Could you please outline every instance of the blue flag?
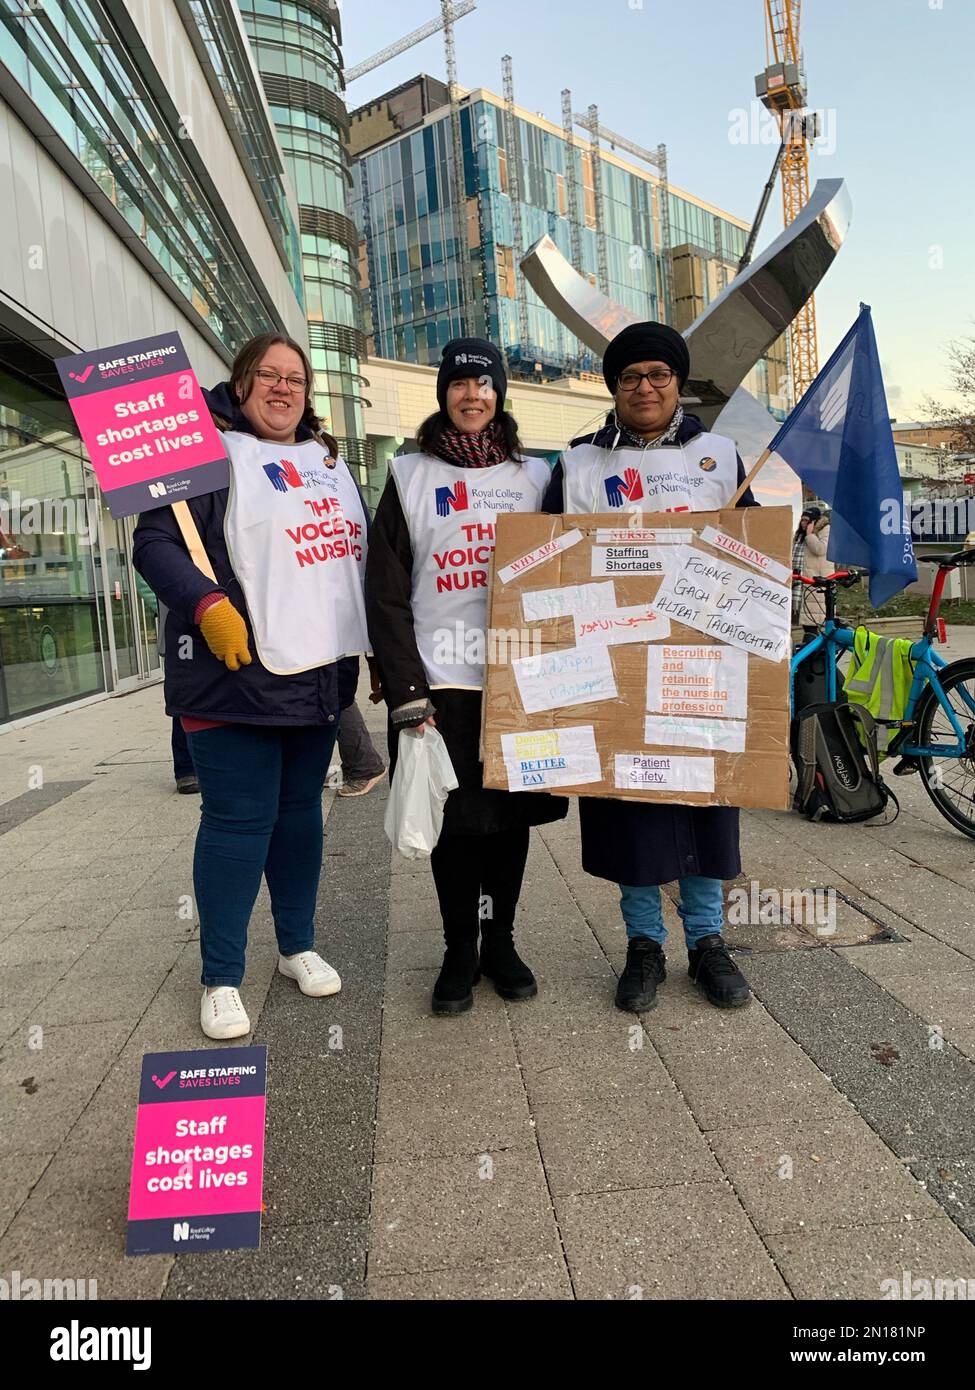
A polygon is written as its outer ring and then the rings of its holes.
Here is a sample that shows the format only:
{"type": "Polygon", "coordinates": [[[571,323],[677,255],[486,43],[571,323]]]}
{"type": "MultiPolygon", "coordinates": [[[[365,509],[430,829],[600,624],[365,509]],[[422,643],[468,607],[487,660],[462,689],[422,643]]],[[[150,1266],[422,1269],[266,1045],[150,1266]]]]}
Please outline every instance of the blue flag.
{"type": "Polygon", "coordinates": [[[807,487],[826,501],[832,510],[828,557],[835,564],[854,565],[870,571],[869,590],[871,604],[877,608],[917,578],[908,511],[904,500],[869,306],[860,304],[860,316],[768,446],[786,460],[807,487]]]}

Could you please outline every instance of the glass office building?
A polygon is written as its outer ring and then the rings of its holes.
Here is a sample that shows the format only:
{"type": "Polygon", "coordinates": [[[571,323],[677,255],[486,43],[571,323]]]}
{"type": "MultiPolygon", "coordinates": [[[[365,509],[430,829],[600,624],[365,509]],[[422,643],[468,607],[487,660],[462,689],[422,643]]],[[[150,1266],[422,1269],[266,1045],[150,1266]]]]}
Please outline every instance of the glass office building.
{"type": "Polygon", "coordinates": [[[205,386],[226,378],[234,353],[245,340],[273,326],[305,340],[297,212],[238,14],[230,0],[154,0],[152,26],[140,34],[127,7],[109,0],[0,0],[0,408],[0,723],[104,692],[135,688],[158,673],[157,601],[131,566],[133,519],[110,517],[61,389],[55,362],[63,354],[177,330],[205,386]]]}
{"type": "MultiPolygon", "coordinates": [[[[462,98],[461,116],[464,156],[464,214],[458,229],[448,194],[451,139],[445,87],[422,76],[352,113],[352,147],[355,154],[353,215],[364,237],[362,267],[368,286],[371,350],[378,356],[434,366],[445,342],[462,331],[460,273],[473,274],[473,302],[466,329],[504,345],[513,369],[540,381],[599,369],[598,361],[527,288],[527,342],[521,342],[510,174],[513,152],[506,148],[504,110],[499,98],[481,89],[462,98]]],[[[604,148],[598,162],[609,296],[645,318],[669,320],[683,330],[734,274],[748,233],[745,225],[688,194],[669,188],[670,232],[674,270],[673,304],[666,309],[661,261],[660,182],[656,175],[604,148]]],[[[599,270],[593,161],[588,138],[576,136],[571,152],[561,128],[521,112],[515,118],[522,197],[520,208],[524,248],[547,233],[571,262],[569,159],[574,161],[582,272],[596,285],[599,270]]]]}
{"type": "Polygon", "coordinates": [[[340,93],[344,90],[339,8],[326,0],[238,0],[297,200],[310,355],[316,376],[318,414],[338,442],[343,455],[365,484],[370,457],[363,426],[360,363],[365,354],[365,338],[361,325],[357,230],[347,214],[347,199],[351,184],[350,161],[346,146],[348,116],[340,93]]]}

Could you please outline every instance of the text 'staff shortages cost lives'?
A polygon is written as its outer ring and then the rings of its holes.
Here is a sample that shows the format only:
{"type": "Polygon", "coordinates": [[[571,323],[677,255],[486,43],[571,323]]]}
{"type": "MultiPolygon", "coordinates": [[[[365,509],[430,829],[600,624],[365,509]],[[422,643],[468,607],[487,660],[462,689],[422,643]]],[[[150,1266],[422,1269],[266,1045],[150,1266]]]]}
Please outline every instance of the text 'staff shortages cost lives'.
{"type": "Polygon", "coordinates": [[[147,1054],[143,1060],[130,1189],[127,1255],[235,1248],[258,1248],[260,1242],[266,1093],[267,1049],[262,1046],[147,1054]]]}
{"type": "Polygon", "coordinates": [[[123,517],[227,487],[230,464],[178,334],[171,333],[60,358],[56,361],[64,389],[113,518],[123,517]]]}

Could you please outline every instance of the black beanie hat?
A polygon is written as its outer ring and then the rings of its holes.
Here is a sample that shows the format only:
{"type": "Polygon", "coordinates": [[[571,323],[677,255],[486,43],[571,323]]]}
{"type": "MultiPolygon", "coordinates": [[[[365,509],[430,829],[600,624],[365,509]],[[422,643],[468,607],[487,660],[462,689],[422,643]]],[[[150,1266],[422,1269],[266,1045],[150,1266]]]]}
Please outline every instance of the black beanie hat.
{"type": "Polygon", "coordinates": [[[502,411],[507,390],[507,379],[500,351],[491,343],[479,338],[467,337],[452,340],[445,345],[438,373],[436,394],[440,410],[445,413],[447,388],[450,382],[459,378],[489,376],[497,398],[495,419],[502,411]]]}
{"type": "Polygon", "coordinates": [[[619,378],[626,368],[636,362],[657,361],[665,363],[677,374],[679,387],[683,389],[689,374],[690,366],[689,350],[683,336],[673,328],[663,323],[651,321],[628,325],[610,342],[603,359],[603,374],[609,391],[615,395],[619,378]]]}

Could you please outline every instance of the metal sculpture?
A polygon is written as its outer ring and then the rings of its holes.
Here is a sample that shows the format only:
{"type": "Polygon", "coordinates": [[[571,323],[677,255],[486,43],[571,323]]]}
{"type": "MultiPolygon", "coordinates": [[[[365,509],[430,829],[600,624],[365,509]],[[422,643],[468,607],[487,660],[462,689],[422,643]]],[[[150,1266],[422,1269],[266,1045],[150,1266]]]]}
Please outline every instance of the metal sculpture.
{"type": "MultiPolygon", "coordinates": [[[[683,334],[690,350],[691,370],[685,394],[701,403],[694,410],[706,425],[713,426],[722,409],[758,361],[781,336],[819,284],[843,243],[851,216],[850,200],[843,179],[819,180],[806,207],[769,247],[725,288],[683,334]]],[[[630,323],[641,321],[639,315],[608,298],[573,269],[547,234],[532,246],[521,261],[521,271],[543,302],[575,336],[601,357],[610,339],[630,323]]]]}

